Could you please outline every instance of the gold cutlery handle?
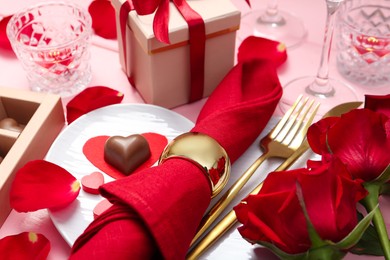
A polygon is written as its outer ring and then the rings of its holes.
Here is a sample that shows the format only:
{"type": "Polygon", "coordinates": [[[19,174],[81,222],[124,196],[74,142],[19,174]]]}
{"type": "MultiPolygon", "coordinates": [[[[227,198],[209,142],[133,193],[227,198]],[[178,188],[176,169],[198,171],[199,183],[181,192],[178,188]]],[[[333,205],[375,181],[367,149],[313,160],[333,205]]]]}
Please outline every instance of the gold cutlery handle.
{"type": "Polygon", "coordinates": [[[217,224],[213,230],[209,233],[187,254],[186,259],[191,260],[195,260],[199,258],[199,256],[203,254],[205,250],[206,250],[212,245],[230,229],[237,221],[236,216],[234,211],[232,210],[217,224]]]}
{"type": "Polygon", "coordinates": [[[200,227],[192,241],[191,244],[192,245],[197,241],[214,222],[233,200],[242,188],[248,181],[252,177],[254,173],[265,160],[270,156],[266,153],[261,156],[257,158],[254,162],[244,173],[231,187],[218,201],[203,218],[199,226],[200,227]]]}
{"type": "MultiPolygon", "coordinates": [[[[237,219],[234,210],[232,210],[202,239],[197,245],[196,245],[191,249],[187,255],[186,259],[191,260],[198,259],[200,255],[201,255],[222,236],[236,223],[237,223],[237,219]]],[[[277,171],[281,171],[289,168],[304,152],[308,150],[309,146],[306,139],[299,148],[286,160],[275,170],[277,171]]],[[[254,195],[258,193],[261,189],[263,185],[262,181],[249,195],[254,195]]]]}
{"type": "MultiPolygon", "coordinates": [[[[191,249],[187,255],[187,259],[197,259],[206,250],[212,245],[224,234],[237,222],[236,216],[234,210],[231,210],[200,242],[191,249]]],[[[351,102],[338,105],[329,110],[322,118],[325,118],[331,116],[339,116],[353,109],[357,108],[361,106],[362,102],[351,102]]],[[[286,169],[290,167],[303,153],[309,149],[309,145],[306,139],[297,150],[274,171],[281,171],[286,169]]],[[[263,183],[261,183],[249,194],[252,195],[257,194],[261,190],[263,183]]]]}

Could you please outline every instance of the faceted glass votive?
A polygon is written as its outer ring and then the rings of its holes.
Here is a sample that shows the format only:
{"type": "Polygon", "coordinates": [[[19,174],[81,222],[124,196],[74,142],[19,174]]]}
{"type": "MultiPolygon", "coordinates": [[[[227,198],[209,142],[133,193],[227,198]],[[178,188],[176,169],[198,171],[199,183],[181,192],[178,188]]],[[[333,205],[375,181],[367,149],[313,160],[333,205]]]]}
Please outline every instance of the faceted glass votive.
{"type": "Polygon", "coordinates": [[[64,97],[70,96],[76,94],[85,88],[91,79],[90,54],[90,40],[92,32],[92,20],[88,11],[72,3],[60,2],[45,2],[20,11],[13,16],[10,20],[7,27],[7,35],[14,51],[21,62],[26,72],[32,90],[39,92],[46,92],[60,95],[64,97]]]}
{"type": "Polygon", "coordinates": [[[337,63],[338,70],[344,77],[352,82],[367,86],[381,86],[385,84],[390,84],[390,28],[389,24],[390,10],[390,1],[386,0],[346,0],[340,9],[339,18],[339,31],[337,63]]]}

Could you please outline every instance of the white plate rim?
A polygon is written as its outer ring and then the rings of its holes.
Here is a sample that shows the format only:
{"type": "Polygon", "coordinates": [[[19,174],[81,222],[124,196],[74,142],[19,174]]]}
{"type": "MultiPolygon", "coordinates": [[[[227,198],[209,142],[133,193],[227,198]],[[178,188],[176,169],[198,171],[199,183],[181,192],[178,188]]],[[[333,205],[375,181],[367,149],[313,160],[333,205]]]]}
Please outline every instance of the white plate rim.
{"type": "MultiPolygon", "coordinates": [[[[130,111],[134,108],[137,112],[142,111],[155,116],[164,123],[168,123],[171,125],[180,124],[182,129],[172,129],[178,132],[169,134],[171,136],[167,136],[168,140],[173,139],[176,135],[190,130],[194,124],[191,120],[173,111],[156,105],[144,104],[121,103],[107,106],[97,109],[83,115],[67,126],[63,130],[54,141],[46,155],[45,160],[55,163],[68,170],[69,166],[65,167],[66,163],[60,163],[56,157],[58,152],[55,150],[70,136],[72,136],[72,131],[82,128],[90,119],[102,117],[106,114],[116,110],[133,113],[130,111]]],[[[81,190],[79,196],[72,204],[65,208],[58,211],[53,211],[49,210],[49,215],[54,225],[61,235],[70,246],[72,246],[75,240],[82,232],[87,225],[81,225],[83,229],[75,227],[69,229],[66,222],[68,218],[75,215],[68,216],[79,209],[85,212],[85,209],[80,208],[85,201],[94,200],[98,201],[103,198],[99,195],[92,195],[81,190]]],[[[151,129],[147,132],[152,132],[161,133],[160,129],[151,129]]],[[[100,170],[89,162],[91,165],[91,171],[100,170]]],[[[109,181],[113,179],[104,173],[105,179],[109,181]]],[[[74,174],[76,178],[80,180],[80,174],[74,174]]],[[[93,137],[87,134],[86,140],[93,137]]],[[[107,131],[109,136],[109,133],[116,130],[107,131]]],[[[75,226],[71,223],[69,227],[75,226]]],[[[164,129],[164,131],[169,131],[169,129],[164,129]]],[[[105,134],[96,134],[95,136],[105,134]]],[[[83,135],[82,131],[79,135],[83,135]]]]}

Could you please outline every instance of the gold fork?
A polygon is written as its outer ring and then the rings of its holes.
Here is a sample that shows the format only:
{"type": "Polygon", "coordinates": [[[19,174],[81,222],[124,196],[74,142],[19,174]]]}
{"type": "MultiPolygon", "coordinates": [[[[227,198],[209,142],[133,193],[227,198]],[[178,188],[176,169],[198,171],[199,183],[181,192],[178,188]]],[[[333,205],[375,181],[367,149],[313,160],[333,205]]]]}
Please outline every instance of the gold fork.
{"type": "MultiPolygon", "coordinates": [[[[202,238],[199,243],[190,250],[186,257],[187,260],[198,259],[201,254],[208,249],[231,228],[237,223],[237,219],[233,208],[228,214],[224,216],[209,233],[202,238]]],[[[282,171],[289,168],[301,155],[309,149],[309,145],[306,138],[301,146],[285,161],[274,171],[282,171]]],[[[360,106],[363,102],[352,102],[348,103],[344,103],[334,107],[327,112],[322,118],[333,116],[340,116],[345,113],[360,106]]],[[[250,192],[250,196],[256,194],[262,189],[263,182],[261,182],[250,192]]]]}
{"type": "Polygon", "coordinates": [[[319,106],[318,102],[313,109],[314,101],[308,102],[308,98],[302,99],[302,96],[300,96],[286,114],[282,118],[269,134],[261,139],[260,144],[264,152],[225,193],[203,218],[197,233],[192,241],[191,245],[195,243],[220,215],[237,195],[242,188],[249,180],[262,163],[267,159],[271,157],[287,158],[293,154],[299,147],[305,138],[308,127],[310,126],[317,112],[319,106]]]}

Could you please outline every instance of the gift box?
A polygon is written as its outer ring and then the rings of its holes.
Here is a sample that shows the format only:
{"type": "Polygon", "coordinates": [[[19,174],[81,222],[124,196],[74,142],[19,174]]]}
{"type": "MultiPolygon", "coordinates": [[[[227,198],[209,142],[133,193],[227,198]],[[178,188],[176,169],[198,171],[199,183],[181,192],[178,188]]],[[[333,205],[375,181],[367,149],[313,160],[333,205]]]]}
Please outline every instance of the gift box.
{"type": "MultiPolygon", "coordinates": [[[[173,3],[169,2],[169,45],[157,39],[153,31],[153,20],[155,14],[145,15],[139,15],[134,10],[128,13],[126,30],[121,30],[121,20],[120,9],[125,0],[111,0],[116,10],[118,38],[121,65],[129,78],[143,98],[147,104],[148,103],[170,108],[190,102],[191,80],[190,61],[189,29],[187,23],[173,3]]],[[[206,40],[204,58],[204,80],[203,93],[200,98],[209,96],[214,89],[234,65],[236,32],[240,23],[240,11],[228,0],[202,0],[192,1],[186,1],[191,8],[204,19],[206,40]]]]}
{"type": "Polygon", "coordinates": [[[0,87],[0,156],[2,160],[0,163],[0,228],[11,211],[9,200],[9,193],[15,172],[30,160],[43,159],[52,143],[64,126],[65,122],[63,108],[60,97],[56,95],[39,93],[0,87]]]}

